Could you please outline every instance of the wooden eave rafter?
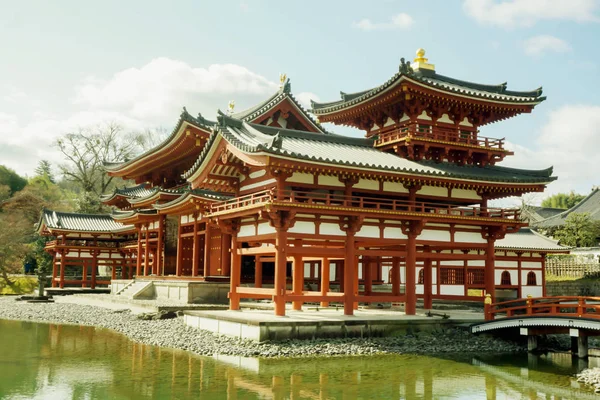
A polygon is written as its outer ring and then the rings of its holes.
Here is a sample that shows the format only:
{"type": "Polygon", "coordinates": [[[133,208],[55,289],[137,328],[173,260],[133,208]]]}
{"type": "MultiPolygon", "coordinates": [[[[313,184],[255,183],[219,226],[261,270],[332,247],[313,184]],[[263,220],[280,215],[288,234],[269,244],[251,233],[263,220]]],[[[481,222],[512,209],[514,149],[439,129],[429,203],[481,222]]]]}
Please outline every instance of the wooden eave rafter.
{"type": "Polygon", "coordinates": [[[151,206],[156,203],[166,202],[175,199],[181,195],[181,193],[169,193],[158,191],[160,192],[155,193],[151,196],[147,198],[143,199],[133,199],[136,200],[141,200],[139,201],[130,201],[130,208],[147,208],[151,206]]]}
{"type": "Polygon", "coordinates": [[[120,170],[107,172],[109,175],[121,177],[125,179],[133,179],[138,180],[142,177],[150,176],[153,171],[168,169],[168,167],[178,163],[194,154],[199,154],[203,145],[205,144],[210,132],[202,128],[193,125],[185,120],[176,134],[167,145],[155,152],[149,154],[120,170]]]}
{"type": "Polygon", "coordinates": [[[126,224],[136,224],[150,222],[154,222],[158,220],[158,215],[156,214],[144,214],[136,213],[132,215],[127,217],[121,218],[115,218],[115,220],[121,223],[126,224]]]}
{"type": "Polygon", "coordinates": [[[292,114],[302,125],[307,131],[316,133],[320,133],[320,130],[316,127],[312,121],[308,120],[304,115],[292,101],[286,96],[276,105],[267,112],[258,116],[249,122],[255,123],[259,123],[274,116],[277,112],[281,112],[286,120],[285,114],[292,114]]]}
{"type": "Polygon", "coordinates": [[[415,94],[418,93],[429,99],[435,99],[440,102],[446,103],[449,105],[463,105],[468,108],[495,110],[516,114],[531,111],[535,105],[539,104],[539,101],[515,103],[491,99],[483,99],[462,94],[445,91],[439,88],[433,88],[421,82],[416,81],[406,77],[402,78],[385,90],[364,102],[358,103],[346,108],[324,113],[317,113],[321,122],[331,122],[339,124],[352,124],[351,120],[364,115],[368,116],[372,114],[373,110],[381,107],[406,102],[405,95],[407,93],[415,94]]]}
{"type": "Polygon", "coordinates": [[[344,166],[335,166],[314,162],[307,160],[302,162],[272,155],[269,159],[269,166],[276,167],[283,171],[315,173],[319,174],[362,178],[393,182],[399,182],[408,185],[422,184],[423,185],[443,187],[450,187],[460,189],[472,189],[482,192],[489,193],[489,198],[498,198],[507,197],[517,193],[540,192],[544,190],[546,183],[526,183],[522,184],[508,183],[500,183],[477,181],[468,179],[450,178],[443,178],[431,176],[422,176],[408,173],[375,171],[348,167],[344,166]]]}

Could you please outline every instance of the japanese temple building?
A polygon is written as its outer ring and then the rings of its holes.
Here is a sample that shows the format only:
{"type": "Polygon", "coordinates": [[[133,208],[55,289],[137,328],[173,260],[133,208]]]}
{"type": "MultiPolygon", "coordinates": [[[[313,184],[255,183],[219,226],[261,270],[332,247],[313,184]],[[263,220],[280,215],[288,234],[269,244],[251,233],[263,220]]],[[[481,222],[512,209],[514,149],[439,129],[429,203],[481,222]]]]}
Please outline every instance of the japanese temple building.
{"type": "Polygon", "coordinates": [[[238,310],[242,299],[272,299],[276,315],[285,315],[287,302],[297,311],[305,302],[342,303],[347,316],[361,303],[404,303],[406,314],[414,314],[418,297],[428,309],[434,299],[481,300],[485,294],[518,297],[543,295],[545,254],[567,250],[528,229],[516,209],[490,208],[488,201],[542,191],[554,179],[551,168],[530,171],[497,165],[513,153],[505,148],[504,140],[480,136],[480,127],[528,112],[544,100],[541,89],[525,92],[507,90],[507,84],[489,85],[470,83],[438,74],[419,48],[414,64],[402,60],[398,72],[380,86],[355,93],[341,93],[341,100],[325,103],[312,103],[311,117],[293,97],[289,80],[282,76],[280,89],[271,97],[245,112],[221,111],[214,122],[190,115],[185,108],[171,135],[159,146],[131,160],[106,165],[107,174],[134,181],[137,186],[115,190],[101,199],[117,209],[112,215],[80,215],[44,211],[39,227],[41,233],[57,237],[46,247],[54,256],[53,287],[71,283],[91,286],[105,282],[96,280],[98,267],[110,266],[110,278],[201,283],[228,282],[229,309],[238,310]],[[353,126],[365,131],[364,139],[337,135],[322,127],[323,122],[353,126]],[[83,268],[77,280],[64,279],[66,267],[83,268]]]}

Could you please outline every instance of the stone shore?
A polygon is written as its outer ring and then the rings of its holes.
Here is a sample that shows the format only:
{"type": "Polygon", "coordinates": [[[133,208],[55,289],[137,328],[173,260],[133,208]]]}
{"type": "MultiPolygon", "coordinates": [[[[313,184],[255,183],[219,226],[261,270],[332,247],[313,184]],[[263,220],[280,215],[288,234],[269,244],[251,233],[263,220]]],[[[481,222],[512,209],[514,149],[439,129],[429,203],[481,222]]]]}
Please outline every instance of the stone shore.
{"type": "Polygon", "coordinates": [[[134,341],[147,344],[190,351],[200,355],[209,356],[216,354],[252,357],[299,357],[392,354],[489,353],[501,353],[526,351],[523,345],[483,336],[475,336],[462,329],[449,329],[441,331],[382,338],[355,338],[304,340],[292,340],[274,343],[260,343],[217,335],[186,326],[182,317],[157,320],[142,320],[129,311],[115,310],[86,305],[59,303],[29,303],[16,301],[14,297],[0,297],[0,319],[93,326],[110,329],[125,335],[134,341]]]}
{"type": "Polygon", "coordinates": [[[581,373],[577,374],[577,381],[585,384],[590,386],[594,388],[595,393],[600,393],[600,368],[596,367],[597,368],[591,368],[583,370],[581,373]]]}

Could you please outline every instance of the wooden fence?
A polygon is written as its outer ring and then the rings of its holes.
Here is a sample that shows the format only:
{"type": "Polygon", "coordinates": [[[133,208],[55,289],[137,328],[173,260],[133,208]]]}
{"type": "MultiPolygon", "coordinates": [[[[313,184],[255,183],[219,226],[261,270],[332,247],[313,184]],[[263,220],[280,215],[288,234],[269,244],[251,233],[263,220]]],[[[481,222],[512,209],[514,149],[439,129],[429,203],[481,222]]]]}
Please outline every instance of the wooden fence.
{"type": "Polygon", "coordinates": [[[548,257],[546,261],[546,276],[566,278],[600,277],[600,263],[597,261],[585,260],[578,257],[566,258],[560,258],[548,257]]]}

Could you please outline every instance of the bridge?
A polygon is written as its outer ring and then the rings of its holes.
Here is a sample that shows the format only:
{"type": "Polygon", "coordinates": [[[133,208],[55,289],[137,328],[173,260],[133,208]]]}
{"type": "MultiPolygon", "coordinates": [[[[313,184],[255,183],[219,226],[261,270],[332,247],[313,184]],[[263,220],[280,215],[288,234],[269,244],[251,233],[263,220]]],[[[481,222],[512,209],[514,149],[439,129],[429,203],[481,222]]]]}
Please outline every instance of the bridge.
{"type": "Polygon", "coordinates": [[[520,299],[496,303],[491,303],[491,298],[488,294],[485,301],[485,322],[471,325],[471,333],[491,333],[509,329],[519,329],[520,334],[528,337],[528,351],[535,351],[538,346],[538,336],[549,334],[567,334],[571,337],[572,349],[580,358],[588,357],[588,336],[600,336],[600,297],[566,296],[545,297],[520,299]]]}

